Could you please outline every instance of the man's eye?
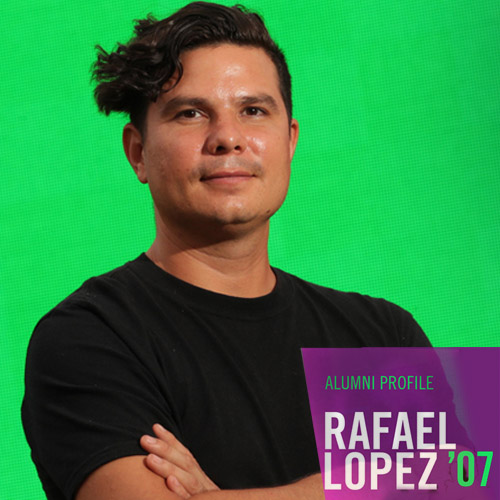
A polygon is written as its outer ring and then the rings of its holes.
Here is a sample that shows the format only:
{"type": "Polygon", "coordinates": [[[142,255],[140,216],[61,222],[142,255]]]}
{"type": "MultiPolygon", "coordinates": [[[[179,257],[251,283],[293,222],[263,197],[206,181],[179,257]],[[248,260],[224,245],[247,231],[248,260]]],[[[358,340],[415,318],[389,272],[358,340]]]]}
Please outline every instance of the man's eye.
{"type": "Polygon", "coordinates": [[[196,117],[200,116],[200,112],[194,109],[187,109],[180,111],[176,116],[176,117],[181,118],[198,118],[196,117]]]}
{"type": "Polygon", "coordinates": [[[252,106],[245,108],[245,110],[244,111],[246,115],[255,116],[261,115],[265,114],[265,111],[261,108],[253,106],[252,106]]]}

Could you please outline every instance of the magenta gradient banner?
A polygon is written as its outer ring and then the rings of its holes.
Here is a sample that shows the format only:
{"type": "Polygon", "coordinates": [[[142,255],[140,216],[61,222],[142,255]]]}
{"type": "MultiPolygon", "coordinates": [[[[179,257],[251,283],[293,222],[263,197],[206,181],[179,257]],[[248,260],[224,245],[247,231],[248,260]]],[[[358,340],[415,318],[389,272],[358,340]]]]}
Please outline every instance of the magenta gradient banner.
{"type": "Polygon", "coordinates": [[[312,417],[326,500],[400,499],[499,500],[500,496],[499,452],[500,448],[500,348],[397,348],[317,349],[307,348],[302,351],[312,417]]]}

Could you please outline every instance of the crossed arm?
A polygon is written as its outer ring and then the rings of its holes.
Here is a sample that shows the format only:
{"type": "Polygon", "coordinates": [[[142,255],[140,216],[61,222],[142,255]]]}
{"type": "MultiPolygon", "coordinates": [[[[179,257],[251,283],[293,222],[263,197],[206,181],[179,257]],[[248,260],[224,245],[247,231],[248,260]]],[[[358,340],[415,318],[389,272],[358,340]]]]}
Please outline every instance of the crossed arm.
{"type": "MultiPolygon", "coordinates": [[[[190,452],[173,435],[158,424],[152,427],[156,437],[142,436],[140,444],[150,455],[126,457],[109,463],[93,472],[79,490],[75,500],[179,500],[183,499],[204,500],[325,500],[320,473],[310,476],[291,484],[272,488],[237,490],[220,490],[214,482],[206,475],[190,452]]],[[[456,478],[450,477],[446,459],[441,466],[445,468],[437,472],[437,478],[441,478],[441,483],[438,488],[438,498],[454,500],[462,497],[464,490],[460,488],[456,478]]],[[[489,495],[476,485],[471,492],[476,500],[485,499],[489,495]]]]}
{"type": "Polygon", "coordinates": [[[239,490],[220,490],[204,472],[190,452],[168,431],[157,424],[152,428],[157,437],[143,436],[140,441],[143,448],[151,454],[147,456],[134,456],[122,458],[109,463],[94,471],[82,485],[75,500],[175,500],[192,498],[198,500],[324,500],[321,476],[317,474],[288,485],[270,488],[239,490]]]}

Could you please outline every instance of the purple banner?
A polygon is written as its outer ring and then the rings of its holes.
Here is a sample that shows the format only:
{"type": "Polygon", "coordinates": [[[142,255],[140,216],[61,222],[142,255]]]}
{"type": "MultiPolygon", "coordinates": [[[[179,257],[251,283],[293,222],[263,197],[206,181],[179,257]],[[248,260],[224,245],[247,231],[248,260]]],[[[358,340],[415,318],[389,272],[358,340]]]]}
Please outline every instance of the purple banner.
{"type": "Polygon", "coordinates": [[[315,349],[309,348],[302,351],[311,410],[326,500],[382,499],[387,500],[403,499],[500,500],[500,348],[399,348],[315,349]]]}

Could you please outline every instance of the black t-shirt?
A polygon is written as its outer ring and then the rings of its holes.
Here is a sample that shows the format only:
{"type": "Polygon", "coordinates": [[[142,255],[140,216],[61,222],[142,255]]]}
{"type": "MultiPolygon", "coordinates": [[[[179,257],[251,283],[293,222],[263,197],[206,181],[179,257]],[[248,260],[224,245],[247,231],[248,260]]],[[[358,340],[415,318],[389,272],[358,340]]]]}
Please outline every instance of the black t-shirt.
{"type": "Polygon", "coordinates": [[[36,466],[49,500],[72,499],[85,478],[96,468],[120,457],[145,454],[139,444],[140,435],[151,434],[151,426],[157,421],[172,432],[192,453],[208,476],[223,489],[272,486],[287,483],[319,470],[300,347],[429,346],[427,338],[408,312],[389,302],[353,293],[339,292],[312,284],[274,268],[278,283],[269,295],[251,299],[233,297],[215,293],[193,286],[164,272],[142,254],[139,258],[105,275],[91,279],[43,318],[36,327],[29,346],[26,369],[26,392],[22,410],[24,427],[36,466]]]}

